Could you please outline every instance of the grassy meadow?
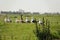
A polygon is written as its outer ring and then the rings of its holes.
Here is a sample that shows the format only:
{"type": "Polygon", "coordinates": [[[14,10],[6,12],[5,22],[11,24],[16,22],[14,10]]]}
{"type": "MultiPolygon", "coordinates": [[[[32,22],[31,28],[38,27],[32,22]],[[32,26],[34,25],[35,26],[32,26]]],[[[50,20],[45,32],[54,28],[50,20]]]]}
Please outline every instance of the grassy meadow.
{"type": "MultiPolygon", "coordinates": [[[[5,23],[4,20],[5,16],[6,18],[6,14],[0,14],[0,40],[38,40],[38,39],[34,33],[33,34],[33,30],[37,29],[34,27],[37,26],[33,23],[16,23],[15,20],[16,19],[15,16],[19,19],[20,19],[20,15],[18,14],[7,14],[8,18],[9,16],[12,21],[11,23],[5,23]]],[[[41,21],[44,16],[44,20],[45,22],[47,18],[48,19],[50,23],[50,30],[51,34],[55,35],[56,37],[60,38],[60,15],[54,14],[46,15],[48,14],[43,14],[37,15],[39,14],[33,15],[32,14],[28,15],[27,14],[25,15],[24,13],[23,18],[25,21],[25,17],[28,16],[30,20],[32,16],[33,17],[37,19],[37,20],[41,19],[41,21]]],[[[42,26],[40,25],[39,27],[39,23],[38,26],[39,28],[40,26],[40,30],[42,26]]]]}

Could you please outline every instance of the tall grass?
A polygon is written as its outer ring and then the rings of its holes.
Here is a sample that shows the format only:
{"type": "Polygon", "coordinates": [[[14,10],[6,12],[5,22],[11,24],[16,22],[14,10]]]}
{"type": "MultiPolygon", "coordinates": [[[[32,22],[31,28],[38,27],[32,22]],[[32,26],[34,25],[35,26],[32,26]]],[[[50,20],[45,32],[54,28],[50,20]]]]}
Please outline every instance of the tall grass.
{"type": "MultiPolygon", "coordinates": [[[[12,19],[13,22],[12,23],[4,23],[4,19],[6,17],[6,15],[3,15],[0,17],[0,28],[2,31],[0,31],[0,37],[1,39],[0,40],[38,40],[39,39],[39,40],[44,40],[44,39],[48,40],[48,39],[57,39],[60,38],[60,19],[59,18],[60,18],[60,16],[56,16],[56,15],[48,15],[48,16],[47,15],[29,15],[29,17],[31,19],[31,17],[33,17],[36,18],[38,20],[39,18],[44,21],[44,27],[43,27],[43,25],[41,25],[39,26],[39,24],[38,23],[35,23],[35,24],[34,23],[15,23],[15,18],[14,17],[16,16],[18,19],[20,19],[20,15],[15,15],[15,14],[8,14],[8,17],[10,17],[12,19]],[[47,18],[48,20],[46,20],[47,18]],[[43,30],[45,31],[43,32],[43,30]],[[45,37],[43,37],[45,35],[45,37]],[[33,31],[33,30],[35,30],[33,31]],[[44,18],[43,17],[44,17],[44,18]],[[43,28],[44,28],[44,29],[43,28]],[[34,33],[33,33],[34,32],[34,33]]],[[[23,20],[25,20],[26,15],[23,15],[23,20]]]]}

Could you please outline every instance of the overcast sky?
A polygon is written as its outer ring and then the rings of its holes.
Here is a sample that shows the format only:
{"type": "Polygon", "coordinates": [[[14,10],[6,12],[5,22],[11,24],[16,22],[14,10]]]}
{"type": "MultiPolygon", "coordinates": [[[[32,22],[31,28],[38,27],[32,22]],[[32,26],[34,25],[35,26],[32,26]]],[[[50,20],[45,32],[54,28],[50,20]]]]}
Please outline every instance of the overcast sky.
{"type": "Polygon", "coordinates": [[[3,10],[8,11],[12,10],[10,11],[18,11],[19,9],[23,9],[25,11],[35,12],[33,11],[38,12],[60,12],[60,0],[0,0],[0,11],[3,10]]]}

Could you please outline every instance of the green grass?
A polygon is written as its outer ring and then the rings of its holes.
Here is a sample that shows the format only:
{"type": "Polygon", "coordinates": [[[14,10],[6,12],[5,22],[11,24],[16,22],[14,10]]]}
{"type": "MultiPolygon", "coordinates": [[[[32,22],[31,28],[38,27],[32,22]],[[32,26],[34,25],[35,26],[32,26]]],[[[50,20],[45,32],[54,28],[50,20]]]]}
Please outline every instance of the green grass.
{"type": "MultiPolygon", "coordinates": [[[[20,15],[17,14],[17,15],[12,14],[8,14],[8,16],[14,21],[11,23],[4,23],[4,21],[5,15],[1,15],[0,20],[0,34],[2,38],[2,40],[37,40],[37,38],[33,32],[34,29],[35,31],[35,24],[33,23],[16,23],[14,22],[15,20],[14,16],[17,16],[18,19],[20,19],[20,15]]],[[[31,20],[31,16],[32,16],[38,20],[39,20],[40,17],[41,21],[44,16],[45,20],[45,22],[47,18],[50,22],[50,26],[51,28],[50,29],[52,34],[56,35],[56,36],[60,37],[60,33],[59,35],[60,29],[60,16],[58,15],[47,15],[49,16],[45,15],[30,15],[29,19],[30,18],[31,20]],[[57,23],[58,21],[58,25],[57,23]]],[[[23,15],[24,21],[26,16],[27,15],[23,15]]],[[[39,24],[38,26],[40,27],[39,24]]]]}

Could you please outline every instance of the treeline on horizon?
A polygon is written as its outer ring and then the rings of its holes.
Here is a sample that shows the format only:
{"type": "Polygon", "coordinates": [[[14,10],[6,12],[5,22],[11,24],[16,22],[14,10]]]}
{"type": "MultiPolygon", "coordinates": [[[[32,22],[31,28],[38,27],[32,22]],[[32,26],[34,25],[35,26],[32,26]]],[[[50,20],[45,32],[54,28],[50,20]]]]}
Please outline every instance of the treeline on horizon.
{"type": "Polygon", "coordinates": [[[14,12],[10,11],[1,11],[1,14],[60,14],[59,12],[52,12],[54,13],[50,12],[41,13],[39,12],[32,12],[34,13],[29,12],[25,12],[13,11],[14,12]]]}

